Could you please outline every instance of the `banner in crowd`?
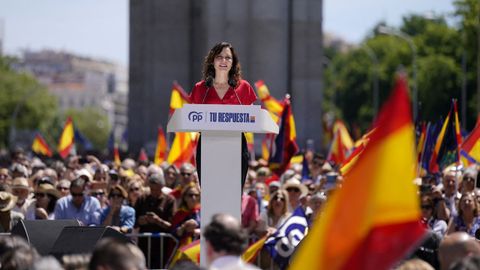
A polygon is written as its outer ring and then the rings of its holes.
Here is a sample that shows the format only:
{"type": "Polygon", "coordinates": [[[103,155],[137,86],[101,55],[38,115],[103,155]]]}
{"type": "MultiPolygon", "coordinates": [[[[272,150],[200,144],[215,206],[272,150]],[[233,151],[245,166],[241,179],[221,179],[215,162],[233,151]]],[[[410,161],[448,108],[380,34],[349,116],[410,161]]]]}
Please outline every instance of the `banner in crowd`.
{"type": "MultiPolygon", "coordinates": [[[[266,239],[264,246],[271,256],[281,269],[286,269],[289,263],[290,258],[295,251],[298,245],[302,240],[307,232],[308,224],[304,209],[299,205],[294,211],[290,217],[285,222],[276,232],[266,239]]],[[[312,269],[307,267],[305,268],[295,268],[298,269],[312,269]]],[[[313,257],[312,254],[309,255],[313,257]]]]}

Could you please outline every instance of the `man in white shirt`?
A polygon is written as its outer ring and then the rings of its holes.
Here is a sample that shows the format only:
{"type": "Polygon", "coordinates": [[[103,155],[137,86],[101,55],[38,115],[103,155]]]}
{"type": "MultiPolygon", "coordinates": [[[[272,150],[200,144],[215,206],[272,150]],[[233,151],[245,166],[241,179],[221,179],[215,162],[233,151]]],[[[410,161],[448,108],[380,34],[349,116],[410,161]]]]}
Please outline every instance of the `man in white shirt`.
{"type": "Polygon", "coordinates": [[[246,233],[242,228],[241,223],[231,215],[225,214],[217,214],[212,217],[211,223],[206,226],[203,235],[206,238],[207,258],[208,269],[214,269],[237,270],[243,269],[248,270],[257,270],[258,268],[241,260],[241,256],[247,246],[248,235],[246,233]]]}

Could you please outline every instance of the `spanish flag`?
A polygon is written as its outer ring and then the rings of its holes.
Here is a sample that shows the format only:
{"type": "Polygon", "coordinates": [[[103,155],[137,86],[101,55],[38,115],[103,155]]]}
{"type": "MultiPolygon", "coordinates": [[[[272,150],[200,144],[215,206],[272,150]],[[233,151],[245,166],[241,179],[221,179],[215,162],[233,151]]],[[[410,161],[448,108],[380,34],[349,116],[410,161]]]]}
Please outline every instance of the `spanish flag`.
{"type": "Polygon", "coordinates": [[[267,239],[267,235],[265,235],[265,236],[259,239],[254,243],[247,248],[241,256],[243,260],[249,263],[254,263],[254,261],[255,259],[262,249],[267,239]]]}
{"type": "Polygon", "coordinates": [[[193,132],[176,132],[175,137],[170,150],[168,157],[168,164],[174,164],[179,167],[185,162],[191,162],[193,157],[194,157],[195,143],[197,139],[197,134],[199,133],[193,132]]]}
{"type": "Polygon", "coordinates": [[[392,95],[383,108],[374,125],[379,128],[371,135],[370,141],[362,154],[345,179],[343,187],[335,192],[327,203],[321,219],[316,221],[294,257],[290,269],[388,269],[405,255],[424,235],[424,229],[420,222],[420,212],[417,188],[414,184],[416,162],[414,133],[406,79],[401,77],[397,81],[392,95]]]}
{"type": "Polygon", "coordinates": [[[270,113],[274,121],[277,122],[282,113],[284,104],[280,101],[271,96],[268,88],[262,80],[260,80],[255,83],[255,88],[256,86],[257,93],[261,101],[264,106],[270,113]]]}
{"type": "Polygon", "coordinates": [[[200,263],[200,240],[195,240],[197,241],[194,241],[189,244],[179,248],[176,252],[168,268],[172,268],[178,262],[186,260],[191,261],[197,264],[198,266],[200,263]]]}
{"type": "Polygon", "coordinates": [[[170,117],[176,109],[183,107],[183,104],[187,104],[190,103],[188,94],[184,91],[182,87],[175,81],[173,83],[173,88],[172,90],[170,104],[169,113],[170,117]]]}
{"type": "Polygon", "coordinates": [[[38,154],[50,157],[52,156],[52,152],[44,139],[40,134],[41,133],[38,133],[36,134],[31,147],[32,147],[32,151],[38,154]]]}
{"type": "Polygon", "coordinates": [[[71,117],[68,117],[63,129],[59,142],[58,147],[58,151],[61,157],[64,159],[69,155],[74,145],[74,128],[73,123],[71,117]]]}
{"type": "Polygon", "coordinates": [[[334,162],[336,164],[342,164],[347,158],[354,147],[354,143],[345,125],[342,121],[338,120],[334,123],[333,130],[334,135],[330,149],[330,150],[327,156],[327,160],[334,162]]]}
{"type": "Polygon", "coordinates": [[[155,164],[159,165],[167,159],[167,144],[165,134],[162,128],[160,126],[158,129],[157,142],[157,144],[155,152],[154,161],[155,164]]]}

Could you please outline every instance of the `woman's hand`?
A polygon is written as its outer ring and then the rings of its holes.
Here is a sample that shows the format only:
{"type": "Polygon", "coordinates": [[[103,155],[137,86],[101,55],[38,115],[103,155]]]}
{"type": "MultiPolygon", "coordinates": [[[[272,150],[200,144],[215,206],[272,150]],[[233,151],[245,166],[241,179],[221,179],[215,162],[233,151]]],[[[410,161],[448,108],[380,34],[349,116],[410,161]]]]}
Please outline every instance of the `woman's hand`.
{"type": "Polygon", "coordinates": [[[35,211],[35,215],[36,219],[44,219],[44,220],[48,219],[48,214],[45,209],[41,208],[36,208],[35,211]]]}
{"type": "Polygon", "coordinates": [[[196,228],[198,227],[198,223],[193,219],[189,219],[181,226],[183,226],[185,231],[189,233],[193,233],[196,228]]]}

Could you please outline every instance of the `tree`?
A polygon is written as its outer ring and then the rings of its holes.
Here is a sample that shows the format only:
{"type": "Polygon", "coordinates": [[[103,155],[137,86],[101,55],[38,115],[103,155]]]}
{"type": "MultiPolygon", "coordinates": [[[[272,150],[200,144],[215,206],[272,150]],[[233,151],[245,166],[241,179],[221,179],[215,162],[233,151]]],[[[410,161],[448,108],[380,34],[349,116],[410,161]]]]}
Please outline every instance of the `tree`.
{"type": "MultiPolygon", "coordinates": [[[[400,70],[404,70],[408,74],[410,85],[413,81],[413,58],[412,51],[407,42],[396,36],[380,34],[378,30],[381,23],[373,28],[373,34],[367,38],[362,45],[347,52],[338,52],[332,56],[332,63],[336,70],[335,75],[327,70],[326,74],[326,97],[333,96],[337,97],[335,104],[339,111],[338,115],[351,125],[359,126],[363,133],[370,126],[373,117],[372,76],[374,65],[363,46],[367,45],[374,53],[378,61],[379,97],[380,105],[389,96],[396,73],[400,70]]],[[[404,18],[399,30],[409,35],[414,43],[417,50],[417,71],[418,101],[421,102],[420,120],[436,120],[440,117],[444,117],[449,108],[451,98],[460,98],[461,80],[461,58],[463,49],[458,45],[462,35],[457,29],[448,25],[443,17],[431,18],[426,18],[416,15],[409,15],[404,18]]],[[[474,123],[476,114],[469,113],[469,123],[474,123]]],[[[325,104],[326,108],[332,104],[325,104]]]]}
{"type": "Polygon", "coordinates": [[[54,120],[58,112],[57,101],[55,97],[48,93],[47,89],[43,86],[30,75],[16,72],[10,68],[10,64],[16,59],[0,57],[0,149],[8,146],[13,147],[16,145],[27,146],[32,142],[26,141],[20,142],[20,138],[10,136],[11,132],[23,130],[27,130],[31,132],[38,130],[48,138],[50,127],[54,124],[54,120]],[[10,139],[13,139],[13,145],[10,145],[10,139]]]}

